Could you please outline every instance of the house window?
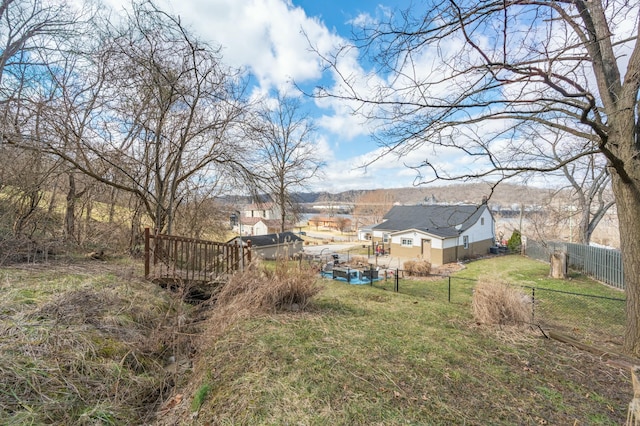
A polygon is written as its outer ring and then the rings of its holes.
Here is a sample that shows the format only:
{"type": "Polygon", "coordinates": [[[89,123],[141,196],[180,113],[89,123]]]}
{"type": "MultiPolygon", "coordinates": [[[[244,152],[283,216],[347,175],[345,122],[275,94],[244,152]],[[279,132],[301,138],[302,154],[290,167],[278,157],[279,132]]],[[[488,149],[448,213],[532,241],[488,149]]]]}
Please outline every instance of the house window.
{"type": "Polygon", "coordinates": [[[482,217],[480,223],[482,225],[484,225],[485,221],[484,217],[482,217]]]}
{"type": "Polygon", "coordinates": [[[383,243],[389,243],[389,236],[391,235],[387,234],[383,234],[383,243]]]}
{"type": "Polygon", "coordinates": [[[465,235],[464,237],[463,235],[463,245],[464,249],[468,249],[469,247],[469,237],[465,235]]]}
{"type": "Polygon", "coordinates": [[[401,243],[402,246],[405,247],[412,247],[413,245],[413,240],[410,238],[402,238],[401,243]]]}

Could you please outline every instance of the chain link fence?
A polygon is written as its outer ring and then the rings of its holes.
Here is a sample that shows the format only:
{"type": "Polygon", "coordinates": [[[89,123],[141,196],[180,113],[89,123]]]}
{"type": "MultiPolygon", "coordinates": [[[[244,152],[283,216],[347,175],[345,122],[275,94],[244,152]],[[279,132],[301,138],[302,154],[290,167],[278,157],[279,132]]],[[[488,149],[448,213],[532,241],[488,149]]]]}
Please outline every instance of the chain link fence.
{"type": "Polygon", "coordinates": [[[572,336],[581,341],[588,343],[609,343],[617,345],[621,345],[623,341],[625,322],[626,299],[622,298],[572,292],[558,290],[539,287],[525,287],[521,290],[530,298],[532,311],[532,323],[540,326],[544,329],[553,329],[572,336]]]}
{"type": "MultiPolygon", "coordinates": [[[[625,299],[621,297],[611,297],[599,295],[564,291],[542,287],[518,286],[523,295],[523,300],[528,304],[531,314],[530,325],[542,328],[544,330],[552,329],[569,335],[578,340],[587,343],[622,345],[625,322],[625,299]]],[[[370,286],[377,289],[400,293],[437,302],[463,304],[471,306],[474,290],[478,282],[474,279],[443,275],[431,275],[423,277],[410,277],[406,271],[400,269],[380,271],[379,279],[361,284],[370,286]]]]}

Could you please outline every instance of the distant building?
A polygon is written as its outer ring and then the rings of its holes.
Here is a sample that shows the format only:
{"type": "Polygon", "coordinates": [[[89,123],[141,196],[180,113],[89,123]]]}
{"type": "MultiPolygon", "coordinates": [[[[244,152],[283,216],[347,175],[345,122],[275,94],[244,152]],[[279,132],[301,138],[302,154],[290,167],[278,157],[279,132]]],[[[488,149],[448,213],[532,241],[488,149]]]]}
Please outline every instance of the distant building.
{"type": "Polygon", "coordinates": [[[372,238],[372,233],[373,233],[372,229],[373,225],[369,225],[371,226],[363,226],[358,229],[358,231],[357,236],[359,241],[370,241],[372,238]]]}
{"type": "Polygon", "coordinates": [[[495,245],[495,229],[494,218],[485,203],[478,205],[431,205],[395,206],[383,217],[383,222],[372,227],[372,239],[376,245],[381,245],[395,257],[417,258],[426,260],[435,266],[489,253],[489,248],[495,245]]]}
{"type": "Polygon", "coordinates": [[[260,258],[270,260],[281,258],[291,258],[298,254],[302,253],[304,240],[297,235],[291,232],[285,232],[281,233],[275,233],[264,235],[259,235],[236,237],[230,240],[229,243],[240,242],[246,246],[251,240],[251,249],[253,253],[253,258],[260,258]]]}
{"type": "MultiPolygon", "coordinates": [[[[279,207],[273,203],[268,202],[266,203],[258,203],[245,206],[237,220],[233,221],[232,227],[233,231],[241,235],[246,236],[266,235],[282,231],[281,223],[281,211],[279,207]]],[[[293,223],[285,222],[285,230],[289,230],[293,228],[293,223]]]]}
{"type": "Polygon", "coordinates": [[[308,225],[313,227],[320,228],[326,228],[331,229],[338,230],[342,232],[350,232],[352,229],[352,223],[351,219],[343,216],[332,216],[328,217],[320,216],[312,216],[308,221],[308,225]]]}

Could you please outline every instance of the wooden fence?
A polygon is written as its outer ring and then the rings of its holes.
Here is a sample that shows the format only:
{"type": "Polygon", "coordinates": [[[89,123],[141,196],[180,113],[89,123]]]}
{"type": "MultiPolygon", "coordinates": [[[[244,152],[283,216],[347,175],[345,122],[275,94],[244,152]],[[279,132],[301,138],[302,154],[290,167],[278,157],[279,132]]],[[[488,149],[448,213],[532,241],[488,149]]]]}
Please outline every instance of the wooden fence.
{"type": "Polygon", "coordinates": [[[237,243],[224,243],[160,234],[152,234],[149,228],[145,228],[145,278],[168,282],[206,283],[223,280],[235,272],[241,270],[251,262],[251,245],[249,240],[247,246],[241,246],[237,243]]]}

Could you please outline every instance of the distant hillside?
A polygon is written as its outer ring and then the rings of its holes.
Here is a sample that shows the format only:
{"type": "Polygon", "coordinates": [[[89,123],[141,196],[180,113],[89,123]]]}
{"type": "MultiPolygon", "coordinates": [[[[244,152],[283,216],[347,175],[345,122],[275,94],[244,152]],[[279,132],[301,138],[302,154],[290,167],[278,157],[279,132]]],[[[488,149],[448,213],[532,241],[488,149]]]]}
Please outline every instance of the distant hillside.
{"type": "MultiPolygon", "coordinates": [[[[456,184],[444,186],[427,186],[387,189],[381,190],[350,190],[337,193],[321,192],[305,192],[295,193],[293,197],[297,203],[305,205],[322,204],[354,204],[358,198],[364,194],[376,191],[384,191],[389,193],[394,201],[403,204],[414,204],[426,202],[449,203],[469,203],[476,204],[481,202],[484,197],[488,197],[491,205],[511,206],[522,202],[527,205],[542,204],[544,200],[550,196],[553,190],[512,184],[500,184],[491,192],[489,185],[480,183],[471,183],[467,184],[456,184]]],[[[238,196],[221,197],[224,202],[235,204],[248,204],[254,201],[250,197],[238,196]]],[[[269,196],[263,195],[260,199],[267,200],[269,196]]]]}
{"type": "Polygon", "coordinates": [[[540,204],[551,194],[551,190],[511,184],[499,184],[492,193],[488,184],[474,183],[472,184],[459,184],[444,186],[428,186],[399,188],[384,190],[353,190],[332,194],[325,192],[297,194],[300,203],[322,203],[331,202],[335,204],[355,202],[359,196],[369,192],[380,191],[385,191],[391,194],[395,202],[406,204],[414,204],[426,202],[451,203],[462,202],[476,204],[481,202],[484,197],[489,197],[490,204],[506,206],[523,202],[528,205],[535,204],[540,204]]]}

